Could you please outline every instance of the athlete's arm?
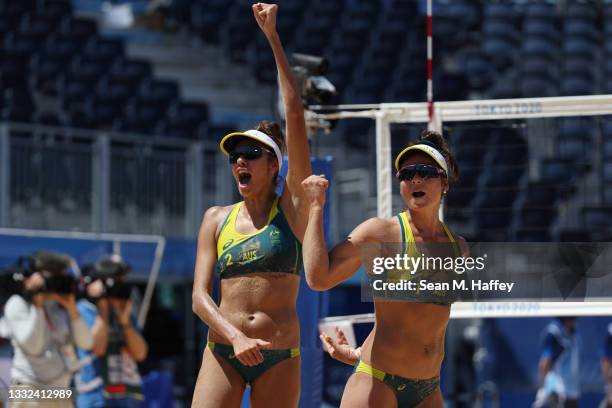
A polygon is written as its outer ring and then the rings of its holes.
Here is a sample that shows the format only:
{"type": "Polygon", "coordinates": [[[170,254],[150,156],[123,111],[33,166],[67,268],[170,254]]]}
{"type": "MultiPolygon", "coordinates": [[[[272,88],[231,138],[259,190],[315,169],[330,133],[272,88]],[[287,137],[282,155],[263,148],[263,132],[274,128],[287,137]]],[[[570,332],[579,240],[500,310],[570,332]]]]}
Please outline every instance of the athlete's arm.
{"type": "Polygon", "coordinates": [[[214,268],[216,260],[216,231],[222,212],[222,207],[211,207],[205,213],[198,236],[197,251],[192,298],[192,310],[210,329],[224,337],[227,341],[233,345],[236,357],[244,364],[252,366],[263,362],[263,357],[258,349],[270,347],[270,343],[260,339],[251,339],[246,336],[222,315],[217,305],[211,297],[214,279],[214,268]]]}
{"type": "Polygon", "coordinates": [[[330,289],[353,275],[358,269],[362,263],[362,244],[373,240],[378,231],[385,230],[384,220],[376,218],[370,219],[357,226],[345,240],[335,246],[328,255],[324,237],[323,222],[323,210],[325,202],[325,191],[328,186],[328,182],[324,177],[313,175],[304,180],[303,185],[310,202],[310,207],[308,221],[303,243],[303,249],[304,265],[307,282],[312,289],[321,291],[330,289]]]}
{"type": "Polygon", "coordinates": [[[292,199],[286,203],[293,207],[295,215],[287,214],[295,221],[291,224],[297,227],[297,236],[301,240],[306,224],[306,219],[308,212],[308,204],[301,183],[307,177],[312,174],[308,142],[304,116],[304,110],[300,92],[276,29],[276,19],[278,8],[276,4],[257,3],[252,6],[254,15],[259,26],[265,35],[271,47],[275,60],[278,73],[279,85],[285,110],[286,126],[285,132],[288,157],[288,170],[286,180],[286,187],[283,192],[283,204],[288,198],[292,199]]]}

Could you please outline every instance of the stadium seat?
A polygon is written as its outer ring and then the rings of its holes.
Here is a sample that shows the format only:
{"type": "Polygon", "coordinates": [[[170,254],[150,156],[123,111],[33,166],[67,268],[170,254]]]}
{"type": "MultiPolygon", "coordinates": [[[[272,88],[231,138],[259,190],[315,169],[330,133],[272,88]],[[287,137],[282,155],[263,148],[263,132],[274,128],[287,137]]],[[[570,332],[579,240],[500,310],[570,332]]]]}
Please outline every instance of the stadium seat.
{"type": "Polygon", "coordinates": [[[585,166],[590,165],[592,159],[593,149],[592,142],[584,139],[583,135],[582,136],[574,137],[557,138],[557,155],[562,160],[573,160],[576,164],[580,164],[585,166]]]}
{"type": "Polygon", "coordinates": [[[551,242],[551,235],[550,231],[546,228],[542,229],[536,229],[522,228],[517,230],[515,234],[515,240],[519,242],[551,242]]]}
{"type": "Polygon", "coordinates": [[[188,102],[181,102],[176,104],[169,109],[168,115],[161,127],[161,131],[165,136],[182,138],[201,139],[205,133],[209,118],[209,110],[208,105],[204,103],[188,102]]]}
{"type": "Polygon", "coordinates": [[[550,228],[552,224],[557,216],[557,208],[546,207],[542,208],[536,207],[524,207],[521,212],[520,225],[525,228],[550,228]]]}
{"type": "Polygon", "coordinates": [[[150,104],[157,104],[167,106],[172,102],[178,99],[180,95],[178,86],[176,82],[169,80],[146,80],[141,86],[139,96],[142,100],[150,104]]]}
{"type": "Polygon", "coordinates": [[[561,86],[561,95],[566,96],[584,95],[595,94],[595,86],[593,82],[585,79],[581,77],[570,76],[562,79],[561,86]]]}
{"type": "Polygon", "coordinates": [[[527,58],[535,57],[540,58],[544,58],[553,59],[557,57],[558,51],[556,45],[552,42],[543,37],[526,37],[523,41],[522,48],[523,56],[527,58]]]}
{"type": "Polygon", "coordinates": [[[555,44],[560,40],[560,35],[553,21],[534,19],[526,19],[523,25],[522,34],[525,38],[542,38],[555,44]]]}
{"type": "Polygon", "coordinates": [[[570,38],[563,42],[563,50],[565,57],[578,57],[591,60],[595,59],[597,52],[597,45],[590,41],[585,40],[581,38],[570,38]]]}
{"type": "Polygon", "coordinates": [[[565,183],[571,185],[574,181],[577,175],[573,159],[563,160],[555,158],[553,159],[545,159],[540,162],[540,181],[546,183],[557,184],[561,184],[565,183]]]}
{"type": "Polygon", "coordinates": [[[525,5],[524,17],[531,19],[537,19],[547,21],[554,21],[557,17],[556,12],[555,5],[548,3],[530,2],[525,5]]]}
{"type": "Polygon", "coordinates": [[[147,134],[151,135],[155,133],[157,128],[158,122],[166,115],[166,110],[164,105],[143,102],[143,101],[130,103],[127,107],[123,118],[118,121],[115,126],[118,130],[132,133],[143,134],[147,134]]]}
{"type": "Polygon", "coordinates": [[[582,209],[582,214],[583,224],[586,229],[591,230],[607,230],[612,228],[612,207],[586,207],[582,209]]]}
{"type": "Polygon", "coordinates": [[[530,182],[527,187],[524,205],[527,207],[554,207],[559,199],[566,197],[562,191],[566,189],[566,185],[555,184],[551,184],[544,182],[530,182]]]}
{"type": "Polygon", "coordinates": [[[582,3],[574,2],[570,2],[567,6],[566,15],[572,18],[572,19],[581,20],[585,22],[595,23],[598,17],[597,8],[593,3],[586,2],[582,3]]]}
{"type": "Polygon", "coordinates": [[[580,19],[573,18],[573,15],[572,18],[566,19],[563,30],[563,34],[566,39],[572,38],[577,39],[581,39],[596,42],[600,40],[600,35],[596,27],[596,25],[591,22],[580,19]]]}
{"type": "Polygon", "coordinates": [[[483,12],[485,19],[490,18],[507,19],[514,23],[518,16],[512,2],[487,2],[483,4],[484,8],[484,12],[483,12]]]}

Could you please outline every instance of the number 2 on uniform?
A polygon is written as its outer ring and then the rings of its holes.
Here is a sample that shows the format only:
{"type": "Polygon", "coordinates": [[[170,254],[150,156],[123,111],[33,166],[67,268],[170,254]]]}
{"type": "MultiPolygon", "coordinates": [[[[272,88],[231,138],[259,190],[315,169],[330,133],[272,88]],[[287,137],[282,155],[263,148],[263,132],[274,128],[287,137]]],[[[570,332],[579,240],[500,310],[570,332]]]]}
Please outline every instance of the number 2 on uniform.
{"type": "Polygon", "coordinates": [[[228,253],[226,256],[226,263],[225,261],[226,267],[231,265],[232,263],[232,257],[231,253],[228,253]]]}

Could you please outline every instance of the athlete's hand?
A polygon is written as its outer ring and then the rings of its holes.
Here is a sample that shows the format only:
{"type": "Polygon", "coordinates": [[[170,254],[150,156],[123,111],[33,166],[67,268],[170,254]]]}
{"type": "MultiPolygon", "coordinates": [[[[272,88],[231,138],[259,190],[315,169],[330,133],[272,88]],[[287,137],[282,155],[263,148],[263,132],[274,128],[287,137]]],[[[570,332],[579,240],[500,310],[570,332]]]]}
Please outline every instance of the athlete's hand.
{"type": "Polygon", "coordinates": [[[312,175],[302,181],[302,186],[311,204],[318,204],[323,207],[325,203],[325,193],[329,186],[329,182],[324,175],[312,175]]]}
{"type": "Polygon", "coordinates": [[[270,349],[272,344],[264,340],[258,339],[253,339],[243,335],[236,338],[232,343],[235,357],[243,364],[247,366],[254,366],[263,362],[263,356],[260,351],[260,349],[270,349]]]}
{"type": "Polygon", "coordinates": [[[320,333],[320,338],[324,348],[331,357],[346,364],[353,365],[360,359],[360,349],[355,349],[349,345],[345,335],[342,330],[337,327],[335,329],[336,336],[335,340],[323,333],[320,333]]]}
{"type": "Polygon", "coordinates": [[[277,4],[256,3],[252,5],[254,16],[260,28],[264,33],[268,37],[276,32],[276,19],[278,8],[277,4]]]}

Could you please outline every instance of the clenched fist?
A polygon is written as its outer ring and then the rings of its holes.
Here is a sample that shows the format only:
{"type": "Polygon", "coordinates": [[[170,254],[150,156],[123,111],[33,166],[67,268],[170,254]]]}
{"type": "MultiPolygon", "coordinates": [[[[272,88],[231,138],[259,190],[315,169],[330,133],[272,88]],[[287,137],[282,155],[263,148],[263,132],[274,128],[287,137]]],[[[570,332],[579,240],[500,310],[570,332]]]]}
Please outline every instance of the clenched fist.
{"type": "Polygon", "coordinates": [[[322,206],[325,204],[325,193],[329,186],[329,182],[324,175],[311,175],[302,182],[302,186],[311,204],[318,204],[322,206]]]}
{"type": "Polygon", "coordinates": [[[278,8],[277,4],[258,3],[254,3],[252,7],[255,18],[260,28],[264,33],[268,37],[276,32],[276,19],[278,8]]]}

